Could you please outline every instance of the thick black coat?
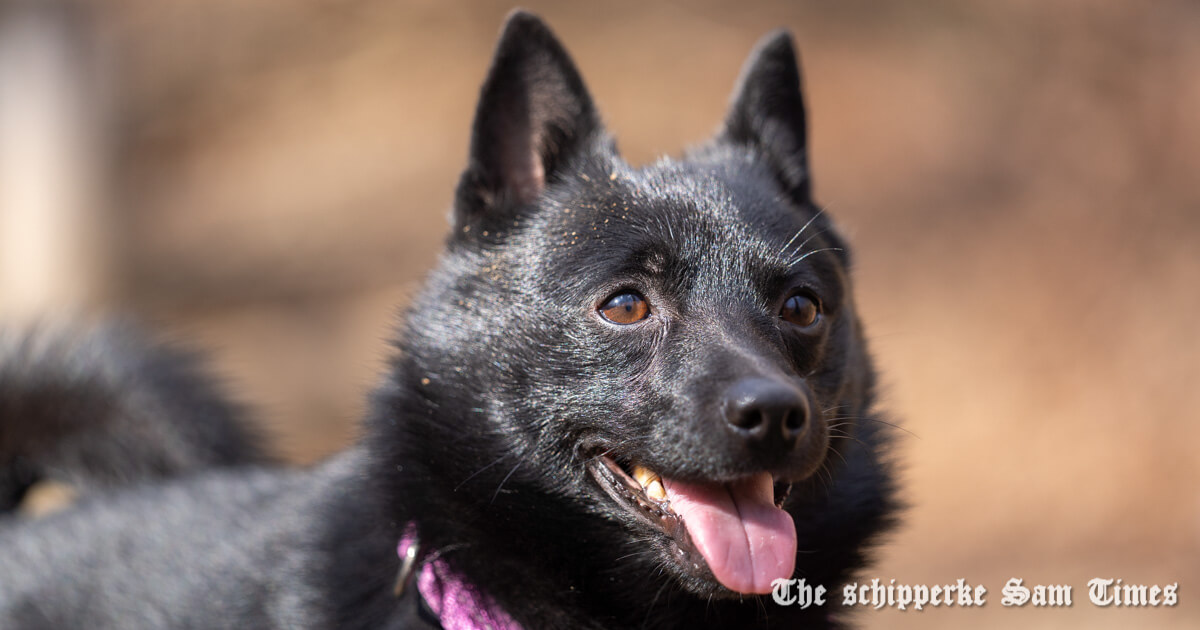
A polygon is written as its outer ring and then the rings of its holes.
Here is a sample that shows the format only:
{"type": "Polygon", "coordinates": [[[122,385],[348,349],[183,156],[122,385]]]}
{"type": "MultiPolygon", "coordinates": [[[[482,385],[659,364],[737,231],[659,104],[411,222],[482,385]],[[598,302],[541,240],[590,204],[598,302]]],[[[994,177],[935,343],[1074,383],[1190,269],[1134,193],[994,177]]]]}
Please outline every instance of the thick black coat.
{"type": "MultiPolygon", "coordinates": [[[[727,120],[714,140],[683,158],[636,169],[620,159],[570,58],[541,21],[517,12],[505,27],[476,115],[470,162],[459,186],[446,252],[404,319],[387,379],[375,394],[359,445],[312,470],[292,471],[247,463],[86,499],[73,509],[37,522],[9,521],[0,531],[0,626],[30,628],[276,627],[281,628],[399,627],[412,620],[392,595],[401,530],[415,522],[424,551],[437,553],[528,628],[704,628],[828,626],[835,606],[805,612],[775,605],[769,598],[737,597],[671,564],[665,536],[639,522],[607,496],[586,472],[587,445],[602,441],[615,456],[685,478],[730,480],[760,465],[736,454],[716,429],[723,390],[745,374],[765,374],[799,383],[815,402],[812,421],[829,434],[821,456],[778,468],[795,483],[785,506],[796,522],[799,540],[796,575],[838,592],[837,585],[864,562],[864,549],[891,521],[893,489],[873,400],[874,377],[853,300],[846,247],[811,200],[803,102],[791,39],[781,32],[767,37],[747,64],[727,120]],[[597,318],[597,306],[620,291],[637,291],[654,309],[644,325],[621,329],[597,318]],[[799,332],[779,323],[780,303],[798,287],[820,299],[821,325],[799,332]]],[[[0,382],[0,401],[21,396],[0,382]]]]}

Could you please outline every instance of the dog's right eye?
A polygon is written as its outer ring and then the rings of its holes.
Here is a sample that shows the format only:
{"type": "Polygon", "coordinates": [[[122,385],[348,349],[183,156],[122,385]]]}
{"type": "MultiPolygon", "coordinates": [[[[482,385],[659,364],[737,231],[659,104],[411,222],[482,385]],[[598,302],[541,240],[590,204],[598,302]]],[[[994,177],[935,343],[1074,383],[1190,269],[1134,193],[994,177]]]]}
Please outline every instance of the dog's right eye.
{"type": "Polygon", "coordinates": [[[632,292],[618,294],[610,298],[598,309],[601,316],[609,322],[620,325],[627,325],[636,323],[647,318],[650,313],[649,305],[641,295],[632,292]]]}

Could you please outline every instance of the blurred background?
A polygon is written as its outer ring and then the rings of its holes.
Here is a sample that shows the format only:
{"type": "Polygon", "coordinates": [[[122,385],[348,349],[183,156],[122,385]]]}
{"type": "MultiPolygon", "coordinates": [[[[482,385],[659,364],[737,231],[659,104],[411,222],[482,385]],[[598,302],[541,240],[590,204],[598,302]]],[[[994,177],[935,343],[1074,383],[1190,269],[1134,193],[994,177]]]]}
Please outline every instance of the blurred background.
{"type": "MultiPolygon", "coordinates": [[[[530,1],[568,44],[628,160],[637,164],[706,140],[720,120],[739,67],[758,36],[782,25],[796,33],[806,75],[816,192],[857,248],[857,292],[884,378],[883,405],[907,430],[896,435],[905,497],[912,507],[865,577],[936,585],[960,578],[989,587],[986,608],[861,613],[865,627],[1200,628],[1200,184],[1200,4],[1193,2],[1010,1],[675,3],[618,0],[604,5],[530,1]],[[1088,602],[1086,582],[1095,576],[1156,585],[1179,583],[1179,604],[1174,609],[1101,609],[1088,602]],[[1074,586],[1071,609],[1004,609],[999,589],[1011,578],[1074,586]]],[[[85,3],[0,0],[0,318],[11,323],[52,313],[131,312],[171,335],[211,349],[215,367],[276,435],[286,456],[307,463],[345,446],[382,364],[395,313],[412,296],[439,249],[454,184],[465,159],[472,110],[507,3],[356,0],[111,0],[85,3]]]]}

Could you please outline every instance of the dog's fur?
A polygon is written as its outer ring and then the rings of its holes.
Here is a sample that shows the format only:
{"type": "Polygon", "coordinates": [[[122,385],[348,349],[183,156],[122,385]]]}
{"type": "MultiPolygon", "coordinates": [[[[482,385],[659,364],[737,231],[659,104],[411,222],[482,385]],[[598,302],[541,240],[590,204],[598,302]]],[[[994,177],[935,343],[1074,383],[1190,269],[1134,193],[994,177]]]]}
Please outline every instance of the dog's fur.
{"type": "Polygon", "coordinates": [[[217,467],[272,463],[261,447],[261,439],[245,421],[242,409],[220,394],[217,385],[207,378],[197,356],[182,349],[149,343],[131,322],[110,322],[88,330],[45,325],[23,334],[0,331],[0,514],[16,508],[32,485],[43,480],[63,481],[83,492],[105,491],[135,483],[161,480],[217,467]]]}
{"type": "Polygon", "coordinates": [[[61,472],[106,488],[121,480],[125,490],[93,492],[67,511],[34,521],[9,517],[0,527],[0,626],[18,628],[312,628],[405,627],[416,620],[394,598],[398,538],[414,523],[423,549],[441,558],[526,628],[817,627],[836,625],[836,601],[807,611],[727,590],[702,568],[690,569],[672,558],[675,541],[611,498],[589,471],[599,456],[643,464],[677,478],[726,483],[763,470],[794,485],[784,505],[799,532],[795,574],[832,591],[864,562],[864,548],[892,522],[893,487],[873,403],[874,378],[852,296],[846,246],[811,200],[804,109],[792,40],[784,32],[769,35],[748,60],[726,122],[713,141],[682,158],[635,169],[620,159],[567,52],[537,18],[518,11],[506,24],[476,114],[469,163],[458,188],[447,250],[405,318],[386,382],[375,394],[359,445],[309,470],[271,467],[230,407],[177,355],[145,346],[95,342],[51,360],[10,343],[0,359],[0,468],[10,508],[31,481],[61,472]],[[729,389],[750,376],[780,383],[803,396],[809,449],[760,457],[727,436],[729,389]],[[637,325],[615,326],[597,313],[609,297],[630,291],[645,297],[651,314],[637,325]],[[782,321],[779,310],[798,289],[821,304],[819,323],[802,329],[782,321]]]}

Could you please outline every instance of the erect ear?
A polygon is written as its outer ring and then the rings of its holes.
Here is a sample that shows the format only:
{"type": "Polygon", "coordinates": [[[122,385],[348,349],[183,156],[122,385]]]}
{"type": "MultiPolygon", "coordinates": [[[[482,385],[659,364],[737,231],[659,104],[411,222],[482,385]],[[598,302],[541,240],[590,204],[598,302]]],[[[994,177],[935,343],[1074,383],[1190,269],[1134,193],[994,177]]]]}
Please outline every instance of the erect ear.
{"type": "Polygon", "coordinates": [[[603,129],[594,105],[578,72],[566,51],[543,21],[532,14],[518,10],[510,14],[503,28],[488,76],[482,88],[474,122],[468,166],[459,184],[455,214],[456,224],[462,225],[496,207],[528,204],[536,199],[569,159],[589,146],[603,129]]]}
{"type": "Polygon", "coordinates": [[[806,117],[796,53],[791,35],[782,29],[768,34],[757,45],[744,65],[723,130],[718,134],[718,140],[750,147],[766,160],[775,172],[782,186],[801,204],[810,201],[810,182],[807,152],[806,117]]]}

